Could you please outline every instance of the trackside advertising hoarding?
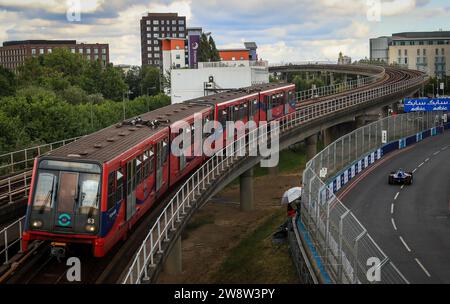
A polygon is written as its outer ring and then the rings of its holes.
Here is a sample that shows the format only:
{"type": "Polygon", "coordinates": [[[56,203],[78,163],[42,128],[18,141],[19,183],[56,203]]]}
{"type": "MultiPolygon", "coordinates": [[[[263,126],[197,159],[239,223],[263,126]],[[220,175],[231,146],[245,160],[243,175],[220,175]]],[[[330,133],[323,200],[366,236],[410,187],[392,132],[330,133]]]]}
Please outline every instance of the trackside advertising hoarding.
{"type": "Polygon", "coordinates": [[[449,111],[450,107],[450,98],[434,98],[432,99],[428,98],[414,99],[410,99],[406,98],[404,105],[404,112],[421,112],[444,111],[449,111]]]}

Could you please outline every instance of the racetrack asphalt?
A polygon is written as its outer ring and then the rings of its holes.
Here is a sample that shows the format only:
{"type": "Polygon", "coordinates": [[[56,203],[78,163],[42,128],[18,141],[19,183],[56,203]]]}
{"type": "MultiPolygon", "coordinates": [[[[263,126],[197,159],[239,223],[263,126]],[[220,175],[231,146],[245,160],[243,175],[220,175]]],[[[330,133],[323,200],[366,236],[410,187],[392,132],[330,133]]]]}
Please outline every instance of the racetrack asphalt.
{"type": "Polygon", "coordinates": [[[428,138],[379,164],[365,177],[354,183],[350,183],[340,193],[346,193],[341,200],[355,215],[375,241],[410,283],[450,283],[450,131],[446,131],[443,135],[428,138]],[[388,185],[388,174],[400,168],[414,172],[414,180],[412,186],[388,185]]]}

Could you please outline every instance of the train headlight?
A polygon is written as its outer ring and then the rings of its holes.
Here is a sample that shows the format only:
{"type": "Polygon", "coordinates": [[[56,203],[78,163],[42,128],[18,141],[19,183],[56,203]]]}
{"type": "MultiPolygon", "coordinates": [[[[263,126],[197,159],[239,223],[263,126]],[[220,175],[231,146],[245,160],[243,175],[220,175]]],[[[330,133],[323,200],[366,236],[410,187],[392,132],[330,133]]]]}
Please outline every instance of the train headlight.
{"type": "Polygon", "coordinates": [[[37,229],[42,227],[43,226],[43,222],[40,220],[33,220],[32,219],[31,224],[32,227],[37,229]]]}
{"type": "Polygon", "coordinates": [[[96,226],[94,225],[89,224],[85,226],[85,230],[88,232],[92,232],[91,233],[96,231],[96,226]]]}

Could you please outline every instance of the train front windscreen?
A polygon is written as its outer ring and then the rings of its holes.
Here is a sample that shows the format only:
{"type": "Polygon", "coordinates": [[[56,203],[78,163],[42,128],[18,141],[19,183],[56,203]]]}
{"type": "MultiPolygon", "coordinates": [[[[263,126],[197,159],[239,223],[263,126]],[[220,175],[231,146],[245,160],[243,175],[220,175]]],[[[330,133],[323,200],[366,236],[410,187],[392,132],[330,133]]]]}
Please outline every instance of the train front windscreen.
{"type": "Polygon", "coordinates": [[[28,215],[28,228],[33,231],[39,231],[70,234],[96,234],[99,228],[99,217],[101,186],[101,167],[97,164],[64,161],[44,159],[39,162],[38,169],[35,180],[34,191],[28,215]]]}

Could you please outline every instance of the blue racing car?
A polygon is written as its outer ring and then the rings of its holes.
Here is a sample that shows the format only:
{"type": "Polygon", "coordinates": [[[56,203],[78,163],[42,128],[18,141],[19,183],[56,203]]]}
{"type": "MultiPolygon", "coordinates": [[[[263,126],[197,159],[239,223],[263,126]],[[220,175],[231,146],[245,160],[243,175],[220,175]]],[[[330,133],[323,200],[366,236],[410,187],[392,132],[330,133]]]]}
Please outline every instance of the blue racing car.
{"type": "Polygon", "coordinates": [[[390,185],[399,184],[411,185],[413,182],[413,173],[411,172],[406,172],[405,170],[401,169],[399,169],[399,170],[391,172],[389,175],[388,182],[390,185]]]}

